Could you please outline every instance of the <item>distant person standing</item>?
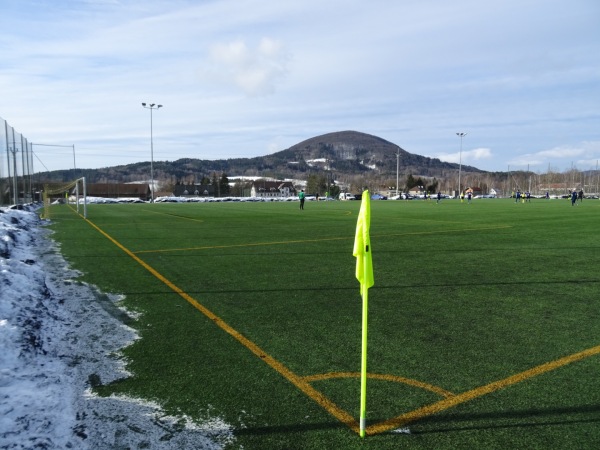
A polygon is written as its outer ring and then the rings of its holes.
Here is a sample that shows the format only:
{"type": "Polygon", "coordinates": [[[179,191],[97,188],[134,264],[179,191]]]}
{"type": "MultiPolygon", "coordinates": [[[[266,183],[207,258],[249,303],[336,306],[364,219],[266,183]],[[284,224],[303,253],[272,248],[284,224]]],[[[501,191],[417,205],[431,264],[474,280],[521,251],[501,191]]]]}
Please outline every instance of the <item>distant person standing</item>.
{"type": "Polygon", "coordinates": [[[470,191],[469,190],[467,194],[468,204],[472,203],[471,202],[472,196],[472,192],[470,191]]]}
{"type": "Polygon", "coordinates": [[[437,195],[437,199],[436,203],[438,203],[438,205],[441,200],[441,192],[438,191],[437,195]]]}
{"type": "Polygon", "coordinates": [[[573,190],[572,194],[571,195],[572,206],[574,206],[576,205],[577,197],[578,199],[578,194],[576,190],[573,190]]]}
{"type": "Polygon", "coordinates": [[[580,202],[582,202],[584,195],[583,189],[581,189],[578,194],[578,198],[580,202]]]}
{"type": "Polygon", "coordinates": [[[298,195],[300,202],[300,209],[303,210],[304,208],[305,199],[305,195],[304,190],[301,190],[299,194],[298,195]]]}

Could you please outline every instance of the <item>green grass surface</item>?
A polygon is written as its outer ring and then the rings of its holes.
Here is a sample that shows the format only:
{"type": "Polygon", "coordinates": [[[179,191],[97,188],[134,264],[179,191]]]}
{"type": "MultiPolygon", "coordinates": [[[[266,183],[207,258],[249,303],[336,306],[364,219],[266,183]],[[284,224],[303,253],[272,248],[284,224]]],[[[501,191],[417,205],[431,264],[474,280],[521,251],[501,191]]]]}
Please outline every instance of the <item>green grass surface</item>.
{"type": "MultiPolygon", "coordinates": [[[[510,200],[483,200],[462,204],[458,201],[372,201],[371,232],[375,285],[369,292],[369,373],[416,381],[458,395],[600,345],[598,295],[600,258],[598,228],[600,201],[586,201],[574,208],[567,200],[535,200],[524,205],[510,200]]],[[[126,294],[126,308],[143,313],[134,325],[142,338],[125,350],[133,377],[97,389],[101,394],[120,393],[156,400],[168,410],[201,419],[217,414],[236,427],[236,449],[348,449],[597,448],[600,444],[600,357],[599,353],[426,415],[404,425],[412,434],[400,434],[384,427],[363,440],[351,429],[216,324],[67,206],[52,207],[53,230],[66,258],[84,274],[84,279],[109,292],[126,294]]],[[[308,202],[302,212],[296,203],[240,203],[88,205],[88,219],[130,252],[298,377],[323,376],[308,383],[358,420],[360,378],[326,377],[330,374],[360,371],[361,303],[352,249],[359,202],[308,202]]],[[[406,383],[369,378],[366,416],[370,427],[442,400],[441,394],[406,383]]]]}

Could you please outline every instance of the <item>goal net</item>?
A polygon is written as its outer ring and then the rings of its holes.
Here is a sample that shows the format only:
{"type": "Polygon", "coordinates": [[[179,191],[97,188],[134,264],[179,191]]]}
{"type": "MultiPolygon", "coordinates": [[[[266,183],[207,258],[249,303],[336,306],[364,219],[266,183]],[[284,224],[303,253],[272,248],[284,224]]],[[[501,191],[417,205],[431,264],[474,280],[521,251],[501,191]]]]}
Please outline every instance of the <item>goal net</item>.
{"type": "Polygon", "coordinates": [[[56,203],[60,203],[75,204],[78,215],[80,212],[80,204],[83,208],[83,217],[87,219],[87,203],[86,182],[85,177],[83,177],[70,182],[58,184],[45,184],[43,194],[43,204],[44,208],[43,219],[51,219],[51,204],[56,203]]]}

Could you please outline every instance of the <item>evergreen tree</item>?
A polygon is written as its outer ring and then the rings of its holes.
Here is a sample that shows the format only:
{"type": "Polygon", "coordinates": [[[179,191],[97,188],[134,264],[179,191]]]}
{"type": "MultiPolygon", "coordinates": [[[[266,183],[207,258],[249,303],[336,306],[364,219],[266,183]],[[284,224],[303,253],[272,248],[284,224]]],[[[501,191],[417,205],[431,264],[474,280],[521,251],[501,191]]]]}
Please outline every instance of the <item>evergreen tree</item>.
{"type": "Polygon", "coordinates": [[[435,177],[432,182],[427,188],[427,192],[431,194],[433,194],[437,192],[439,183],[437,179],[435,177]]]}
{"type": "Polygon", "coordinates": [[[406,181],[406,192],[410,191],[412,188],[418,185],[418,183],[414,178],[412,174],[409,174],[406,181]]]}
{"type": "Polygon", "coordinates": [[[230,194],[230,190],[229,181],[227,176],[225,172],[223,172],[220,179],[219,184],[219,188],[220,196],[227,196],[230,194]]]}
{"type": "Polygon", "coordinates": [[[221,196],[220,191],[220,184],[219,184],[216,172],[213,172],[212,175],[211,184],[213,187],[216,198],[221,196]]]}
{"type": "Polygon", "coordinates": [[[319,174],[310,174],[307,179],[306,189],[308,194],[313,195],[317,194],[322,195],[327,189],[327,179],[325,175],[319,174]]]}

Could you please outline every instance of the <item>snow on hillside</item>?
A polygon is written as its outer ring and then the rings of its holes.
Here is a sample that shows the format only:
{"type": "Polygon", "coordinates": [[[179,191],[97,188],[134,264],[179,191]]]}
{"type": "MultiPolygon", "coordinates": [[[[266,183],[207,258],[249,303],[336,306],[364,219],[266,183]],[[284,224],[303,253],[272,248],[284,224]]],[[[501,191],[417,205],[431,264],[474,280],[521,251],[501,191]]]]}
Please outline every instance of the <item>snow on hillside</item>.
{"type": "Polygon", "coordinates": [[[91,386],[97,383],[106,383],[128,376],[123,359],[117,356],[120,350],[138,338],[134,330],[117,319],[128,312],[118,309],[116,296],[102,295],[93,287],[77,281],[78,273],[70,269],[49,237],[49,232],[34,212],[0,209],[0,380],[0,449],[73,449],[90,450],[125,448],[166,449],[217,449],[234,442],[232,427],[217,417],[196,424],[188,417],[169,417],[155,404],[125,397],[100,398],[92,393],[91,386]]]}

